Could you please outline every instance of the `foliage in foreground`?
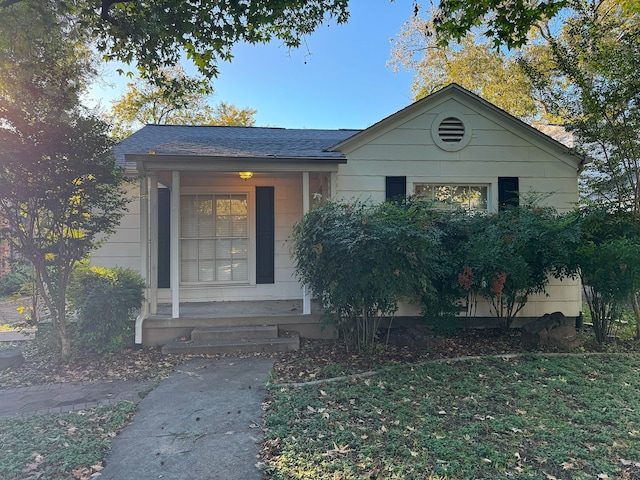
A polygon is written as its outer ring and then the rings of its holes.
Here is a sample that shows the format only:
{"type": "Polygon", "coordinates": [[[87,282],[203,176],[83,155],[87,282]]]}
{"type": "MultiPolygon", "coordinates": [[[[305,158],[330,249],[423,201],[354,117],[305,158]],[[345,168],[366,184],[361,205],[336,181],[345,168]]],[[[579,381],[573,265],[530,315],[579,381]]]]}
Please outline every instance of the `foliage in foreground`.
{"type": "Polygon", "coordinates": [[[121,402],[114,405],[104,406],[89,410],[57,415],[51,414],[21,418],[10,418],[0,419],[0,443],[2,447],[0,454],[0,478],[8,480],[28,480],[42,478],[51,479],[74,478],[89,478],[91,473],[102,469],[102,460],[117,432],[127,424],[135,408],[134,404],[127,402],[121,402]]]}
{"type": "Polygon", "coordinates": [[[267,43],[273,39],[290,48],[300,47],[302,40],[328,21],[335,19],[337,23],[345,23],[348,18],[348,0],[310,0],[302,2],[298,0],[262,0],[221,2],[217,0],[201,0],[193,3],[177,0],[134,2],[127,0],[46,0],[10,0],[0,2],[0,15],[14,23],[27,23],[34,20],[20,7],[26,4],[42,15],[48,14],[59,19],[69,19],[74,32],[83,33],[86,42],[93,45],[107,60],[117,60],[130,65],[135,65],[139,71],[152,75],[161,68],[173,66],[183,58],[191,59],[200,72],[208,78],[216,77],[220,60],[232,60],[232,47],[238,43],[267,43]]]}
{"type": "Polygon", "coordinates": [[[435,243],[434,230],[429,228],[433,220],[433,212],[419,203],[398,205],[394,203],[371,205],[360,203],[326,202],[312,210],[294,227],[292,252],[298,275],[303,283],[309,285],[321,303],[324,310],[347,343],[361,350],[373,346],[382,317],[393,315],[398,307],[398,302],[418,289],[427,281],[433,260],[432,247],[435,243]]]}
{"type": "Polygon", "coordinates": [[[52,2],[23,2],[0,8],[6,21],[0,22],[0,62],[3,74],[0,80],[0,207],[0,214],[6,222],[0,232],[0,237],[8,240],[13,251],[32,265],[38,291],[49,312],[53,329],[59,342],[61,356],[66,359],[71,354],[71,342],[66,307],[66,290],[74,266],[112,232],[126,210],[122,173],[116,166],[111,151],[112,143],[107,134],[107,125],[81,105],[81,98],[94,74],[90,51],[81,40],[67,17],[53,14],[48,8],[52,2]]]}
{"type": "Polygon", "coordinates": [[[100,353],[113,353],[133,345],[134,337],[134,317],[143,303],[145,282],[138,273],[132,270],[118,267],[111,269],[92,267],[90,268],[78,268],[74,273],[71,289],[70,296],[78,315],[77,335],[80,345],[90,348],[100,353]]]}
{"type": "Polygon", "coordinates": [[[468,317],[477,317],[477,298],[485,299],[490,313],[506,331],[533,294],[543,294],[551,276],[560,278],[573,274],[570,258],[579,241],[578,223],[572,218],[559,215],[551,207],[538,207],[532,201],[508,208],[496,215],[472,214],[461,209],[451,212],[438,211],[428,202],[414,198],[399,203],[389,202],[374,206],[359,202],[327,202],[307,213],[294,228],[292,253],[299,278],[312,290],[344,339],[360,350],[373,346],[380,318],[394,315],[400,301],[409,299],[420,303],[425,316],[448,322],[465,306],[468,317]]]}
{"type": "Polygon", "coordinates": [[[594,208],[581,210],[581,243],[576,252],[576,262],[582,283],[584,295],[593,327],[596,340],[600,343],[607,341],[612,334],[615,323],[622,320],[626,310],[630,307],[635,311],[636,331],[636,338],[640,338],[640,307],[638,303],[638,295],[640,291],[640,225],[636,216],[621,210],[612,212],[603,208],[594,208]]]}
{"type": "Polygon", "coordinates": [[[266,417],[265,466],[274,479],[436,478],[519,478],[550,479],[637,478],[640,473],[640,409],[637,392],[640,387],[640,355],[571,356],[562,358],[531,355],[513,360],[489,358],[475,361],[394,367],[366,379],[292,389],[274,387],[266,417]]]}

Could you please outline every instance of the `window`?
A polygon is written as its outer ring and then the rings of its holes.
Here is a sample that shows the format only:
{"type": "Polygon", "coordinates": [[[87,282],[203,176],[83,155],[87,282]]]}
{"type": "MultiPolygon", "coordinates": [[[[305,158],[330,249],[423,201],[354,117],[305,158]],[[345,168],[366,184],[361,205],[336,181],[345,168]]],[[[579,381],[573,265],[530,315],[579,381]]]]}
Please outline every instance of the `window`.
{"type": "Polygon", "coordinates": [[[207,195],[181,195],[180,213],[181,257],[181,281],[187,283],[203,283],[248,281],[248,219],[247,194],[212,194],[207,195]]]}
{"type": "Polygon", "coordinates": [[[471,211],[487,211],[488,205],[487,199],[488,195],[488,186],[459,185],[414,184],[414,191],[415,195],[424,200],[430,201],[434,202],[434,207],[439,209],[450,210],[461,208],[471,211]]]}

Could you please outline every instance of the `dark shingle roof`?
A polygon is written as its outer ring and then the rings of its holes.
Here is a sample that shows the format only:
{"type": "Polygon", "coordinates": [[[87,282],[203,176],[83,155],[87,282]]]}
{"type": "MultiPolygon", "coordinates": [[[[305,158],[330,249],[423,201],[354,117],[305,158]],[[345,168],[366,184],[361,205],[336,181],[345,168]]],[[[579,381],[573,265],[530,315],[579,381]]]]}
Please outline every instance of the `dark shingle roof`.
{"type": "Polygon", "coordinates": [[[258,157],[343,158],[343,153],[325,151],[330,147],[361,131],[359,130],[328,130],[251,127],[198,126],[146,125],[115,147],[114,152],[118,165],[125,165],[125,154],[146,154],[152,151],[158,154],[192,155],[222,157],[258,157]]]}

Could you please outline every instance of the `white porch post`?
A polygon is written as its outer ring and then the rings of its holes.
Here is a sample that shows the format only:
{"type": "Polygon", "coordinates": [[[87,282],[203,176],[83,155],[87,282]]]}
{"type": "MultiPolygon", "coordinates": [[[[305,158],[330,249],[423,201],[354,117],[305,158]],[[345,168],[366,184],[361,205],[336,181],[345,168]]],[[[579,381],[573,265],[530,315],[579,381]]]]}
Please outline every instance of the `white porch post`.
{"type": "Polygon", "coordinates": [[[150,182],[149,198],[150,222],[150,236],[149,247],[150,251],[149,266],[149,273],[150,277],[148,283],[150,286],[150,296],[149,300],[150,306],[150,313],[153,315],[157,313],[158,295],[158,189],[157,174],[154,172],[149,174],[150,182]]]}
{"type": "Polygon", "coordinates": [[[148,190],[147,177],[143,175],[140,179],[140,273],[146,285],[145,292],[145,299],[143,304],[141,313],[145,316],[148,314],[149,286],[149,280],[148,261],[149,255],[148,248],[149,242],[148,219],[148,190]]]}
{"type": "Polygon", "coordinates": [[[170,212],[171,216],[170,225],[170,255],[171,259],[170,266],[171,274],[172,310],[172,318],[179,318],[180,286],[180,255],[179,232],[180,220],[179,216],[180,188],[180,171],[172,171],[172,185],[170,197],[170,212]]]}
{"type": "MultiPolygon", "coordinates": [[[[309,211],[310,207],[310,202],[309,197],[310,197],[309,174],[308,170],[302,173],[303,177],[303,214],[305,214],[309,211]]],[[[307,285],[303,285],[303,314],[307,315],[311,314],[311,297],[310,290],[307,285]]]]}
{"type": "Polygon", "coordinates": [[[144,320],[148,315],[149,311],[149,281],[148,260],[149,256],[148,247],[149,234],[148,227],[148,187],[146,174],[140,177],[140,270],[140,274],[146,284],[144,299],[141,308],[140,315],[137,317],[135,325],[135,343],[139,345],[142,344],[142,324],[144,320]]]}

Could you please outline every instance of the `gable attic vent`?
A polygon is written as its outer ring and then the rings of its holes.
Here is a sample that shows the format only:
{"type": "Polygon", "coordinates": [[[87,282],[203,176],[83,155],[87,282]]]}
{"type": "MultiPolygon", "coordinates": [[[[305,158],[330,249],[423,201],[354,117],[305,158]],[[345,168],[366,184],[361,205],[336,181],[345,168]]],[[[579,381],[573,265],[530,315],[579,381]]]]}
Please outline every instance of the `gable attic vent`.
{"type": "Polygon", "coordinates": [[[447,117],[441,121],[438,127],[438,135],[441,141],[448,143],[460,143],[464,137],[465,131],[464,123],[459,119],[455,117],[447,117]]]}
{"type": "Polygon", "coordinates": [[[472,129],[469,121],[463,113],[455,111],[445,111],[436,116],[431,125],[431,136],[435,144],[441,149],[445,151],[452,152],[461,150],[469,144],[472,136],[472,129]]]}

